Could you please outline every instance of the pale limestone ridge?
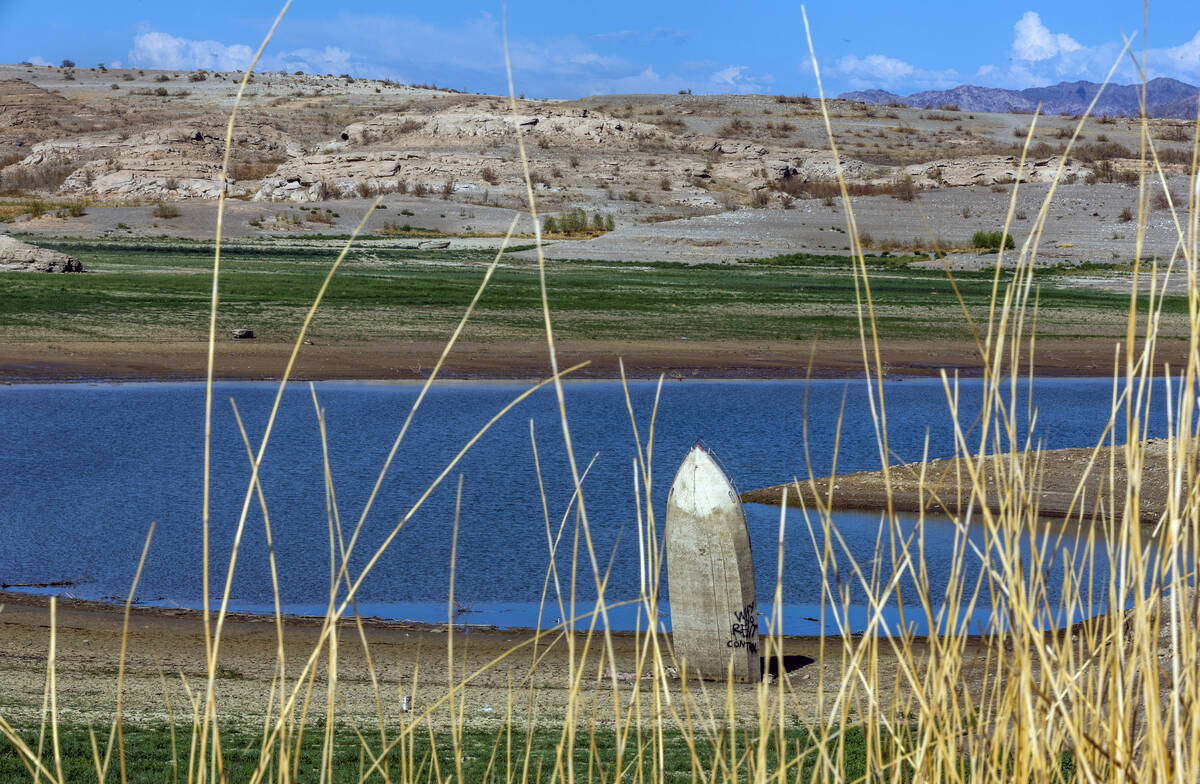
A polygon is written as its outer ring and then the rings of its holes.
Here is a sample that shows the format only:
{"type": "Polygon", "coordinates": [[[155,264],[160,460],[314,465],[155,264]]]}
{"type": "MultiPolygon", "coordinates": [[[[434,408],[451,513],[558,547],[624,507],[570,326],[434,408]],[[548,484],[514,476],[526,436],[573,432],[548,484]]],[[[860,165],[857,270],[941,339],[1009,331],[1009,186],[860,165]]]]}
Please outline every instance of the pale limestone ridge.
{"type": "MultiPolygon", "coordinates": [[[[75,167],[58,191],[80,195],[125,198],[171,199],[190,198],[216,199],[219,194],[226,119],[215,114],[183,120],[133,133],[110,131],[86,134],[45,141],[32,146],[28,155],[13,166],[32,170],[47,166],[68,165],[75,167]]],[[[234,161],[279,161],[302,154],[304,150],[287,135],[268,123],[249,121],[238,124],[235,134],[234,161]]],[[[231,178],[229,192],[233,197],[254,193],[254,188],[231,178]]]]}

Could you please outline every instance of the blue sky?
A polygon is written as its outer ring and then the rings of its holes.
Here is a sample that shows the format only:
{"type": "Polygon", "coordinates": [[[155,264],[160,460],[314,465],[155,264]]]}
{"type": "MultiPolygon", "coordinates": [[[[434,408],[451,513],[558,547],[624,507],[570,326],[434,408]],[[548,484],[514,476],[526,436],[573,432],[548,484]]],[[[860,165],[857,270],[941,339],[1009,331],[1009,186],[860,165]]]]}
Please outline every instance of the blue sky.
{"type": "MultiPolygon", "coordinates": [[[[1169,76],[1200,85],[1200,5],[1184,0],[1151,3],[1145,29],[1139,2],[1065,2],[1033,4],[938,0],[924,3],[862,0],[856,3],[814,2],[807,8],[827,94],[875,87],[902,93],[967,84],[1020,88],[1077,79],[1101,80],[1122,48],[1122,34],[1134,36],[1134,48],[1145,59],[1151,76],[1169,76]]],[[[816,93],[798,2],[642,2],[611,0],[601,3],[511,0],[508,14],[517,90],[533,97],[564,98],[620,92],[709,92],[816,93]]],[[[260,68],[388,78],[493,93],[504,92],[500,2],[401,3],[378,0],[295,0],[260,68]]],[[[100,63],[147,68],[238,68],[246,62],[281,5],[246,0],[125,2],[0,0],[0,61],[57,64],[66,57],[85,67],[100,63]]],[[[1116,80],[1133,82],[1136,73],[1126,57],[1116,80]]]]}

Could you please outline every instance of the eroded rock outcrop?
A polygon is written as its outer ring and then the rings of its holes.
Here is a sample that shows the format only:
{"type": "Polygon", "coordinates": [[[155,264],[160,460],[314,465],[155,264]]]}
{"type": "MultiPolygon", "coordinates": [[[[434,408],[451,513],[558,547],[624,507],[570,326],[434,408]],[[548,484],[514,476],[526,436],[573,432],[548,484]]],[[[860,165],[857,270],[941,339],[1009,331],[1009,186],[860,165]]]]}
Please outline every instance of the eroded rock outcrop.
{"type": "Polygon", "coordinates": [[[14,271],[21,272],[84,272],[83,263],[75,258],[57,251],[38,247],[21,241],[7,235],[0,235],[0,272],[14,271]]]}
{"type": "MultiPolygon", "coordinates": [[[[975,157],[940,160],[903,167],[901,174],[911,175],[919,187],[934,187],[1009,184],[1019,179],[1023,182],[1051,182],[1057,175],[1061,160],[1057,157],[1026,160],[1022,168],[1020,158],[1015,156],[975,157]]],[[[1069,182],[1072,178],[1087,176],[1093,169],[1072,159],[1064,168],[1061,178],[1069,182]]]]}
{"type": "MultiPolygon", "coordinates": [[[[32,146],[27,156],[9,168],[30,171],[52,167],[70,166],[72,170],[58,190],[65,193],[123,198],[173,199],[188,198],[216,198],[220,191],[220,176],[225,144],[225,119],[214,115],[187,119],[136,133],[101,132],[47,141],[32,146]]],[[[230,169],[229,195],[242,197],[257,190],[256,181],[292,156],[299,156],[304,149],[269,123],[250,121],[238,124],[230,169]]]]}

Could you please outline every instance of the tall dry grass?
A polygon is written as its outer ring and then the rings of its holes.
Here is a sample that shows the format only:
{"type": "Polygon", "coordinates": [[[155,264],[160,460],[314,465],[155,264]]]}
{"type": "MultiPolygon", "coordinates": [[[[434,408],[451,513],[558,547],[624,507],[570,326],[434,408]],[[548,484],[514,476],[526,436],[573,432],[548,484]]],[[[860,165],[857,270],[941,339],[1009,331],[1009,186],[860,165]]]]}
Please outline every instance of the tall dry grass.
{"type": "MultiPolygon", "coordinates": [[[[228,714],[215,688],[239,543],[253,504],[261,508],[270,545],[270,514],[258,480],[278,408],[279,394],[257,446],[243,433],[250,473],[221,594],[209,597],[209,452],[206,445],[202,515],[206,680],[184,684],[189,700],[178,721],[168,701],[176,781],[225,782],[221,738],[230,726],[258,723],[258,764],[249,782],[333,781],[336,733],[353,731],[362,761],[352,781],[461,781],[466,694],[483,673],[522,657],[535,673],[551,638],[567,648],[567,683],[552,765],[533,765],[534,714],[517,724],[513,709],[533,696],[534,677],[508,687],[505,726],[497,732],[488,778],[494,781],[841,781],[1200,781],[1200,618],[1194,571],[1200,554],[1200,480],[1197,469],[1196,396],[1200,388],[1200,293],[1197,278],[1199,223],[1195,135],[1188,202],[1170,204],[1179,241],[1171,257],[1134,270],[1125,342],[1116,347],[1112,407],[1105,440],[1119,447],[1106,465],[1094,457],[1089,471],[1130,477],[1125,494],[1086,497],[1082,480],[1076,495],[1073,543],[1054,538],[1037,517],[1038,487],[1047,465],[1033,435],[1022,439],[1021,385],[1030,382],[1036,345],[1037,295],[1033,272],[1055,189],[1050,189],[1027,240],[1013,252],[999,250],[988,320],[971,324],[985,381],[977,427],[958,419],[956,381],[942,375],[961,471],[954,491],[962,499],[948,589],[934,594],[923,556],[925,526],[902,527],[889,502],[880,512],[880,556],[869,569],[839,567],[838,553],[848,551],[829,510],[832,485],[798,495],[821,499],[795,517],[822,568],[823,622],[841,630],[824,640],[811,686],[784,675],[753,686],[691,682],[659,629],[663,531],[653,488],[654,417],[644,433],[629,402],[640,582],[634,661],[618,661],[609,626],[605,560],[592,543],[582,472],[572,449],[569,412],[556,351],[547,270],[538,254],[549,377],[520,395],[467,442],[357,573],[348,567],[385,475],[504,252],[502,247],[394,439],[369,499],[351,529],[341,519],[325,444],[324,416],[314,392],[326,469],[324,486],[329,512],[330,581],[327,608],[317,641],[302,660],[286,658],[282,610],[276,599],[274,676],[255,717],[228,714]],[[398,722],[386,721],[384,705],[411,694],[420,672],[397,684],[379,678],[355,603],[358,588],[407,522],[483,432],[534,389],[554,388],[575,494],[561,517],[540,497],[550,558],[543,597],[565,621],[536,633],[476,671],[464,671],[453,622],[447,628],[445,689],[398,722]],[[1138,523],[1145,429],[1156,377],[1168,377],[1170,494],[1153,531],[1138,523]],[[364,652],[374,703],[375,727],[359,727],[346,718],[339,690],[339,627],[349,621],[364,652]],[[1191,324],[1189,360],[1184,368],[1157,366],[1157,327],[1168,277],[1185,276],[1191,324]],[[871,610],[865,634],[849,633],[850,589],[865,594],[871,610]],[[996,626],[977,638],[964,618],[987,604],[995,607],[996,626]],[[320,770],[300,770],[300,750],[311,733],[320,734],[320,770]],[[617,735],[615,759],[601,764],[594,740],[600,726],[617,735]],[[579,580],[594,581],[599,598],[588,612],[575,599],[579,580]],[[1047,564],[1063,546],[1075,556],[1052,585],[1047,564]],[[668,763],[668,748],[686,747],[686,764],[668,763]],[[966,535],[971,522],[987,531],[982,546],[966,535]],[[576,747],[590,750],[586,769],[576,764],[576,747]],[[1092,579],[1100,563],[1110,566],[1102,583],[1092,579]],[[918,636],[911,620],[939,632],[918,636]],[[617,679],[618,669],[633,666],[632,680],[617,679]],[[1131,437],[1116,445],[1119,422],[1131,437]]],[[[854,247],[863,363],[882,468],[889,472],[886,389],[871,286],[846,184],[838,177],[854,247]]],[[[36,744],[1,717],[0,730],[27,765],[32,781],[63,782],[56,661],[56,617],[52,600],[44,709],[36,744]]],[[[126,781],[121,668],[111,725],[91,735],[97,781],[126,781]]],[[[1140,258],[1150,200],[1158,190],[1170,197],[1151,136],[1143,122],[1135,260],[1140,258]]],[[[219,307],[222,192],[213,269],[205,445],[210,441],[216,316],[219,307]]],[[[764,657],[785,671],[780,578],[764,636],[764,657]]],[[[278,390],[281,395],[325,290],[322,286],[298,335],[278,390]]],[[[517,133],[533,225],[538,227],[527,153],[517,133]]],[[[782,571],[786,518],[781,511],[776,559],[782,571]]],[[[1007,234],[1021,184],[1016,183],[1004,229],[1007,234]]],[[[331,265],[327,286],[353,240],[331,265]]],[[[237,111],[228,122],[226,163],[237,111]]],[[[838,160],[829,114],[825,128],[838,160]]],[[[448,613],[455,615],[452,577],[448,613]]]]}

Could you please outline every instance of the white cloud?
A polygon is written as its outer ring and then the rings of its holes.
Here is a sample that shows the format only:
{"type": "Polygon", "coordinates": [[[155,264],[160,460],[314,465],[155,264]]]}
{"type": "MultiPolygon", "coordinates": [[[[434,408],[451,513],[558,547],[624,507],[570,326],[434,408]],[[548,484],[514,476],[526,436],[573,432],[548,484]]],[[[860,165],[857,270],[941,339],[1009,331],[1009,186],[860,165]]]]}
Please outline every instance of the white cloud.
{"type": "Polygon", "coordinates": [[[26,57],[26,62],[36,66],[48,66],[52,64],[42,58],[38,56],[32,56],[27,58],[26,57]]]}
{"type": "Polygon", "coordinates": [[[253,51],[249,46],[238,44],[227,45],[211,40],[201,41],[191,40],[160,32],[146,32],[134,36],[134,49],[129,52],[129,60],[136,67],[156,69],[208,69],[225,71],[246,69],[252,59],[253,51]]]}
{"type": "Polygon", "coordinates": [[[906,78],[912,75],[915,70],[913,66],[901,60],[878,54],[872,54],[860,59],[853,55],[846,56],[837,61],[835,68],[838,74],[848,77],[873,80],[879,83],[892,83],[906,78]]]}
{"type": "Polygon", "coordinates": [[[1181,75],[1200,75],[1200,31],[1198,31],[1192,39],[1178,46],[1157,50],[1147,53],[1147,59],[1167,67],[1171,67],[1181,75]]]}
{"type": "Polygon", "coordinates": [[[597,40],[609,42],[624,42],[636,39],[640,35],[635,31],[626,29],[614,32],[593,34],[591,37],[597,40]]]}
{"type": "Polygon", "coordinates": [[[708,76],[708,85],[700,84],[700,90],[707,91],[741,93],[752,93],[765,92],[768,86],[774,82],[774,78],[769,74],[755,74],[747,66],[739,65],[731,65],[719,69],[708,76]]]}
{"type": "Polygon", "coordinates": [[[684,88],[684,81],[675,75],[662,76],[651,67],[647,67],[640,72],[628,75],[609,78],[591,79],[581,83],[580,87],[584,93],[600,94],[668,93],[684,88]]]}
{"type": "Polygon", "coordinates": [[[745,66],[729,66],[714,73],[710,78],[713,83],[733,87],[747,69],[745,66]]]}
{"type": "Polygon", "coordinates": [[[879,88],[903,90],[913,90],[949,87],[958,83],[958,73],[953,69],[942,71],[932,71],[918,68],[902,60],[880,54],[873,54],[863,57],[852,55],[845,56],[836,61],[830,74],[843,79],[855,89],[872,89],[879,88]]]}
{"type": "Polygon", "coordinates": [[[361,71],[352,65],[350,53],[336,46],[328,46],[321,50],[309,49],[298,49],[285,52],[267,58],[267,65],[273,69],[278,62],[278,68],[291,72],[299,70],[308,73],[328,73],[339,74],[353,72],[357,75],[362,75],[361,71]]]}
{"type": "Polygon", "coordinates": [[[1038,13],[1034,11],[1027,11],[1014,26],[1014,38],[1011,49],[1014,58],[1027,61],[1042,61],[1059,55],[1079,51],[1084,47],[1068,35],[1060,33],[1056,34],[1051,32],[1042,21],[1038,13]]]}
{"type": "MultiPolygon", "coordinates": [[[[984,65],[977,70],[976,77],[985,85],[1016,89],[1076,80],[1103,81],[1116,64],[1113,81],[1120,84],[1137,83],[1142,76],[1124,49],[1124,44],[1112,41],[1086,46],[1066,34],[1050,32],[1036,12],[1028,11],[1015,23],[1010,62],[1002,66],[984,65]]],[[[1200,30],[1189,39],[1179,45],[1147,50],[1143,59],[1147,78],[1170,77],[1194,84],[1200,80],[1200,30]]]]}

